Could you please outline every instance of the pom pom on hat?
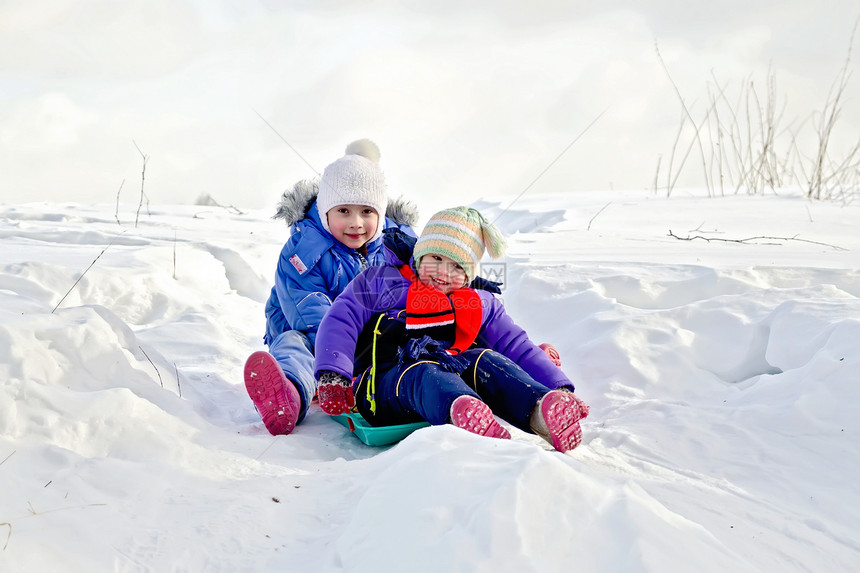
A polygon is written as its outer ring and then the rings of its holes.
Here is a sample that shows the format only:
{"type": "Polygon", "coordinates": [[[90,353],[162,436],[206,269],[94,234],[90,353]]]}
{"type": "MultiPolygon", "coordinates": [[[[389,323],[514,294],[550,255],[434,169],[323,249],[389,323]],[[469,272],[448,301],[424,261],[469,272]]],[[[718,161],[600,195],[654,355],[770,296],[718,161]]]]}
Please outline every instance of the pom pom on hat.
{"type": "Polygon", "coordinates": [[[470,283],[477,275],[479,263],[486,249],[492,258],[498,258],[504,254],[506,242],[499,230],[474,208],[464,207],[456,207],[441,211],[431,216],[415,245],[413,255],[416,268],[420,263],[421,258],[429,253],[443,255],[453,260],[464,269],[470,283]]]}
{"type": "Polygon", "coordinates": [[[378,163],[381,156],[378,146],[370,139],[359,139],[347,145],[344,156],[336,160],[325,168],[321,177],[316,202],[319,215],[323,227],[330,232],[326,212],[339,205],[361,205],[373,208],[379,216],[379,223],[371,242],[382,235],[387,204],[387,188],[384,175],[378,163]]]}
{"type": "Polygon", "coordinates": [[[379,162],[381,155],[379,148],[374,142],[368,139],[361,139],[352,142],[347,147],[345,151],[345,155],[360,155],[376,163],[379,162]]]}

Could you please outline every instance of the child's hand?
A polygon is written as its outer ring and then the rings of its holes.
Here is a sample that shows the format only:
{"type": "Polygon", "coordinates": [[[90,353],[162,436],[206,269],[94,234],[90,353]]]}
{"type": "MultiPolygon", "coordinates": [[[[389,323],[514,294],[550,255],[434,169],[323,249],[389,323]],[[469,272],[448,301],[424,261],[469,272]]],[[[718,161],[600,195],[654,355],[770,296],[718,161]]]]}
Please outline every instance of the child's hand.
{"type": "Polygon", "coordinates": [[[556,348],[552,344],[548,343],[543,343],[538,346],[546,353],[546,354],[551,361],[558,367],[561,367],[561,361],[560,354],[556,348]]]}
{"type": "Polygon", "coordinates": [[[319,374],[318,381],[318,399],[320,407],[324,412],[330,415],[336,415],[349,413],[355,405],[355,402],[350,380],[344,376],[338,373],[330,371],[323,371],[319,374]]]}

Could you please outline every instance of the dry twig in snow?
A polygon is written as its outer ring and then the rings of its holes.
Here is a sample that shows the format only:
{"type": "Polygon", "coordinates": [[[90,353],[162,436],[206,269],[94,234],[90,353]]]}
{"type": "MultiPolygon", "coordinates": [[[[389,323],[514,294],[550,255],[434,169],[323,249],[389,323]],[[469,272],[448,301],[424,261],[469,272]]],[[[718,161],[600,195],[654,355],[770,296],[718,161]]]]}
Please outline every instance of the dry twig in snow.
{"type": "MultiPolygon", "coordinates": [[[[733,243],[748,244],[763,240],[768,241],[796,241],[830,247],[836,250],[847,251],[848,249],[842,247],[821,242],[798,238],[796,235],[792,237],[782,237],[760,236],[752,237],[741,239],[732,239],[708,237],[698,235],[683,237],[676,235],[669,229],[668,236],[681,240],[688,241],[699,239],[709,242],[716,241],[733,243]]],[[[761,243],[764,244],[780,244],[778,243],[761,243]]]]}

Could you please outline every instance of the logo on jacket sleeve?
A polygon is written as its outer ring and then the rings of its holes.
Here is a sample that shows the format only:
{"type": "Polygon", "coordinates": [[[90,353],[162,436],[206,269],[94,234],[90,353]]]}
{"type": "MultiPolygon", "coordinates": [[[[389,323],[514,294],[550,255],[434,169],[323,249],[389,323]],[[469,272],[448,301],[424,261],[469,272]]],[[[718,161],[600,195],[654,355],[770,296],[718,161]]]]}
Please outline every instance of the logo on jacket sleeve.
{"type": "Polygon", "coordinates": [[[307,270],[306,266],[297,254],[293,254],[289,259],[289,260],[292,265],[300,275],[305,273],[307,270]]]}

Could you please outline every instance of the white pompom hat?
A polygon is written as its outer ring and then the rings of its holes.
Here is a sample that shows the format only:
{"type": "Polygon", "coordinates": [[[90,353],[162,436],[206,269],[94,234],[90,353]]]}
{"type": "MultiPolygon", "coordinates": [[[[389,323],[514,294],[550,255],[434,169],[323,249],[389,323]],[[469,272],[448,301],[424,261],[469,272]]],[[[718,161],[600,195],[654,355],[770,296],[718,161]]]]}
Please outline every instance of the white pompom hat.
{"type": "Polygon", "coordinates": [[[321,177],[316,203],[320,219],[324,228],[331,233],[325,213],[339,205],[361,205],[373,208],[379,216],[379,223],[371,241],[378,239],[382,234],[387,203],[387,188],[384,175],[379,165],[380,151],[376,144],[368,139],[360,139],[349,144],[343,156],[326,167],[321,177]]]}

